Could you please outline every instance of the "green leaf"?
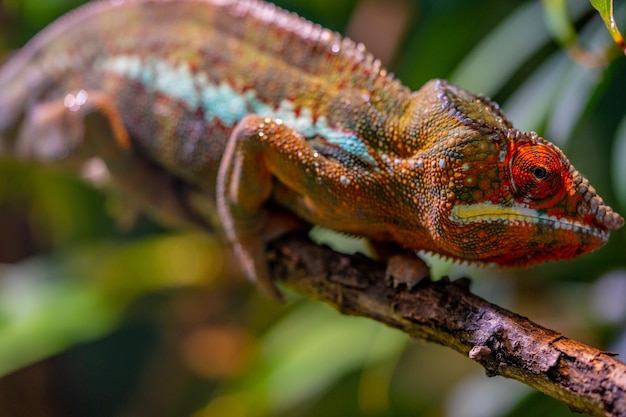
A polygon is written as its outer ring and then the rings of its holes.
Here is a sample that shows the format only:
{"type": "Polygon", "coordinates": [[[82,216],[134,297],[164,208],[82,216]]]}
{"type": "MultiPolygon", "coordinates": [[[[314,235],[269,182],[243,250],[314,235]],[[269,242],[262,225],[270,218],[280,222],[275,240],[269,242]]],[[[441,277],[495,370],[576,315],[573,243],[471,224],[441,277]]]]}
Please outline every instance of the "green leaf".
{"type": "Polygon", "coordinates": [[[613,0],[590,0],[590,2],[595,9],[599,12],[604,22],[616,44],[626,53],[626,45],[624,39],[617,26],[614,15],[613,10],[613,0]]]}
{"type": "Polygon", "coordinates": [[[191,233],[156,236],[135,240],[129,243],[101,240],[91,244],[83,243],[50,257],[39,256],[2,268],[0,276],[0,377],[18,369],[87,341],[91,341],[103,336],[114,329],[125,309],[133,300],[149,292],[208,283],[220,274],[223,257],[218,243],[205,236],[191,233]]]}
{"type": "Polygon", "coordinates": [[[238,388],[240,400],[251,416],[286,415],[292,410],[327,393],[343,378],[353,372],[364,372],[378,366],[394,369],[408,342],[406,335],[396,330],[381,326],[375,322],[354,317],[340,316],[325,306],[311,302],[305,302],[296,308],[282,320],[273,326],[272,330],[265,336],[261,348],[264,365],[251,374],[248,381],[238,388]]]}
{"type": "Polygon", "coordinates": [[[0,377],[34,362],[63,351],[74,345],[100,337],[113,327],[121,311],[121,307],[117,307],[101,292],[86,283],[77,280],[61,279],[59,271],[53,267],[51,262],[43,259],[35,259],[9,268],[0,278],[0,377]]]}

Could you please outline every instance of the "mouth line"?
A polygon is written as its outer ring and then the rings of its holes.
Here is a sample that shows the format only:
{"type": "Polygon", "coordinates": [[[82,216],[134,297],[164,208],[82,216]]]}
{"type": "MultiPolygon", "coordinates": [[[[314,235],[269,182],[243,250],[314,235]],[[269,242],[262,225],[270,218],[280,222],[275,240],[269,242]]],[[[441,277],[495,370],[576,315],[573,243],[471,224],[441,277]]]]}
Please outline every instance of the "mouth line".
{"type": "Polygon", "coordinates": [[[548,225],[555,229],[560,229],[594,236],[604,240],[608,239],[609,234],[608,230],[597,227],[584,224],[578,221],[545,214],[538,211],[522,205],[508,206],[501,206],[488,202],[470,205],[460,204],[455,205],[449,217],[453,222],[461,224],[492,223],[506,223],[513,226],[536,225],[548,225]]]}

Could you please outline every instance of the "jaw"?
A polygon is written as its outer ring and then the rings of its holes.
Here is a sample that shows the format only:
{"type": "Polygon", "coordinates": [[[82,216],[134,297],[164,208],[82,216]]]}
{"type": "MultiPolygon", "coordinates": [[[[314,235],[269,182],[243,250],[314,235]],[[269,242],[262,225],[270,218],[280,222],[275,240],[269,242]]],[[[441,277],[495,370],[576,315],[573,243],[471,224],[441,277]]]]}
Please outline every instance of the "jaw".
{"type": "Polygon", "coordinates": [[[456,205],[450,213],[448,226],[457,231],[441,238],[443,242],[448,242],[445,255],[458,259],[466,259],[483,263],[492,263],[502,266],[527,266],[550,260],[568,260],[597,249],[606,243],[610,234],[608,230],[584,223],[580,220],[545,214],[521,204],[510,206],[500,206],[489,202],[469,205],[456,205]]]}

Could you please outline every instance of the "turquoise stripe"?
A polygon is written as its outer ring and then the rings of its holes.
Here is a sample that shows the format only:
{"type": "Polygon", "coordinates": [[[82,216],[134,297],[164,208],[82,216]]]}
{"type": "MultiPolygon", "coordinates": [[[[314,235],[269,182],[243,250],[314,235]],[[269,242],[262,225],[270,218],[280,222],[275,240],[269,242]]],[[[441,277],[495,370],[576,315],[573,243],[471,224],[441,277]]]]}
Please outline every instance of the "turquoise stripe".
{"type": "Polygon", "coordinates": [[[203,107],[205,120],[211,122],[216,118],[226,125],[234,125],[248,114],[253,114],[274,119],[281,119],[284,124],[306,137],[320,136],[351,154],[376,167],[376,162],[358,136],[348,132],[340,131],[329,126],[326,118],[322,116],[314,123],[310,110],[304,109],[297,115],[292,103],[284,99],[276,109],[258,100],[253,91],[241,94],[226,83],[215,84],[209,81],[205,73],[192,73],[187,63],[174,64],[159,58],[143,58],[132,55],[119,55],[103,61],[102,69],[139,81],[143,84],[184,103],[192,112],[203,107]]]}

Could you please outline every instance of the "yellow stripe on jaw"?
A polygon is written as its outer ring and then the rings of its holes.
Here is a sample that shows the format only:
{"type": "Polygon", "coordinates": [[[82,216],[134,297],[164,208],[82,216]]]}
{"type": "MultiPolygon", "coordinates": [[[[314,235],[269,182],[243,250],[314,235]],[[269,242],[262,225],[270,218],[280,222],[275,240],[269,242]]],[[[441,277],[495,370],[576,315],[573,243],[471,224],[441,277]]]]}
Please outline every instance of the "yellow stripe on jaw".
{"type": "Polygon", "coordinates": [[[608,232],[582,223],[577,221],[545,214],[524,205],[516,204],[512,206],[507,206],[484,202],[485,203],[467,204],[458,204],[454,206],[449,217],[453,222],[463,224],[501,222],[508,224],[519,225],[531,223],[533,224],[544,223],[550,224],[556,229],[570,230],[594,235],[604,239],[608,239],[608,232]]]}
{"type": "Polygon", "coordinates": [[[456,204],[452,210],[450,217],[454,222],[468,223],[499,220],[504,221],[511,219],[515,219],[524,220],[532,222],[536,222],[542,219],[551,220],[556,222],[560,221],[554,216],[548,216],[526,206],[516,204],[512,206],[498,205],[491,202],[483,202],[485,203],[463,204],[456,204]]]}

